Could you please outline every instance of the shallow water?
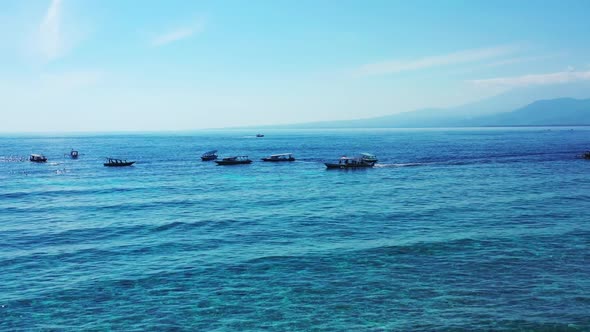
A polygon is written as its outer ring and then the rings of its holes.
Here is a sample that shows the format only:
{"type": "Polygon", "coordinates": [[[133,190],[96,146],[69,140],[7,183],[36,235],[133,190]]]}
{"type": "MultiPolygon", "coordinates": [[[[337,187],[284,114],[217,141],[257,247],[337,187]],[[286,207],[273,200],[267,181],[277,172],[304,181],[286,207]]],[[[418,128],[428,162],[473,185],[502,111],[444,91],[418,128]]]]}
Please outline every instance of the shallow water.
{"type": "Polygon", "coordinates": [[[257,139],[252,132],[232,131],[164,134],[52,136],[0,136],[0,330],[262,330],[372,331],[443,330],[590,330],[590,308],[590,162],[575,156],[590,148],[590,128],[494,128],[486,129],[303,131],[265,131],[266,137],[257,139]],[[362,152],[376,153],[380,161],[374,169],[326,171],[323,162],[362,152]],[[220,155],[246,154],[256,161],[252,165],[220,166],[198,160],[199,153],[218,148],[220,155]],[[291,163],[263,163],[257,161],[270,153],[293,152],[299,161],[291,163]],[[130,168],[108,168],[101,165],[106,155],[138,161],[130,168]],[[45,165],[26,162],[28,153],[44,153],[50,161],[45,165]],[[73,147],[82,153],[78,161],[63,157],[73,147]]]}

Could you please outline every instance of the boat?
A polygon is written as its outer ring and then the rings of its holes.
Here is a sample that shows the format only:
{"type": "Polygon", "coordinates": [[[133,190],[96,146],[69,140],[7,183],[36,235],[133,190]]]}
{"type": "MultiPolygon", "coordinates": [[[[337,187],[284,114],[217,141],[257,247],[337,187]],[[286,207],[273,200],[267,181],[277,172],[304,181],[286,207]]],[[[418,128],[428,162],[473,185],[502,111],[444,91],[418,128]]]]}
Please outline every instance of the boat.
{"type": "Polygon", "coordinates": [[[233,156],[231,157],[227,157],[220,160],[216,160],[215,162],[219,165],[233,165],[244,164],[248,164],[252,163],[252,160],[248,159],[248,156],[233,156]]]}
{"type": "Polygon", "coordinates": [[[352,158],[344,156],[339,159],[338,163],[325,163],[325,166],[329,169],[344,169],[365,168],[369,168],[374,166],[374,162],[368,162],[364,160],[360,157],[352,158]]]}
{"type": "Polygon", "coordinates": [[[29,160],[32,162],[42,163],[47,162],[47,158],[43,155],[39,154],[31,154],[29,160]]]}
{"type": "Polygon", "coordinates": [[[368,153],[361,153],[360,158],[364,161],[369,163],[373,163],[374,164],[378,162],[378,160],[376,156],[372,154],[368,153]]]}
{"type": "Polygon", "coordinates": [[[78,159],[79,154],[78,151],[72,149],[70,153],[71,160],[72,159],[78,159]]]}
{"type": "Polygon", "coordinates": [[[582,154],[582,158],[589,160],[590,160],[590,151],[586,151],[586,152],[582,154]]]}
{"type": "Polygon", "coordinates": [[[213,150],[205,153],[201,156],[202,161],[209,161],[217,159],[218,157],[216,153],[217,153],[217,150],[213,150]]]}
{"type": "Polygon", "coordinates": [[[286,162],[295,161],[295,159],[292,154],[293,153],[284,153],[282,154],[274,154],[264,158],[262,158],[262,161],[269,162],[286,162]]]}
{"type": "Polygon", "coordinates": [[[129,162],[126,160],[124,160],[112,158],[105,158],[108,160],[102,165],[109,167],[119,167],[130,166],[134,164],[136,162],[134,161],[129,162]]]}
{"type": "Polygon", "coordinates": [[[259,138],[264,137],[264,135],[259,133],[260,134],[258,134],[255,136],[259,138]]]}

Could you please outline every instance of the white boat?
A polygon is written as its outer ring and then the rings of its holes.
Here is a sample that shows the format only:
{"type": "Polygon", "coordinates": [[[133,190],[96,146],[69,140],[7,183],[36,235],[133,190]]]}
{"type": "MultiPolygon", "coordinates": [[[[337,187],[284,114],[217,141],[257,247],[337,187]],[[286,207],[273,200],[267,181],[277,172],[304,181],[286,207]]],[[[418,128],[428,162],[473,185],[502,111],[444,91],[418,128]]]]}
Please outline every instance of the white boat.
{"type": "Polygon", "coordinates": [[[127,160],[124,160],[113,158],[108,157],[103,165],[107,167],[122,167],[134,165],[135,161],[128,162],[127,160]]]}
{"type": "Polygon", "coordinates": [[[368,163],[372,163],[374,164],[378,162],[378,160],[376,156],[372,154],[368,153],[361,153],[360,158],[364,161],[368,163]]]}
{"type": "Polygon", "coordinates": [[[32,162],[42,163],[47,162],[47,158],[43,155],[39,154],[31,154],[29,160],[32,162]]]}
{"type": "Polygon", "coordinates": [[[362,158],[358,157],[354,158],[343,156],[338,161],[338,163],[325,163],[325,166],[329,169],[341,169],[362,168],[369,168],[374,166],[374,162],[365,162],[362,158]]]}
{"type": "Polygon", "coordinates": [[[202,161],[209,161],[217,159],[217,150],[213,150],[205,153],[201,156],[202,161]]]}
{"type": "Polygon", "coordinates": [[[284,162],[295,161],[295,158],[294,158],[292,153],[284,153],[280,154],[275,154],[271,155],[268,157],[262,158],[262,161],[269,162],[284,162]]]}
{"type": "Polygon", "coordinates": [[[216,160],[215,162],[219,165],[232,165],[245,164],[249,164],[253,162],[247,157],[249,156],[234,156],[232,157],[228,157],[224,158],[221,160],[216,160]]]}

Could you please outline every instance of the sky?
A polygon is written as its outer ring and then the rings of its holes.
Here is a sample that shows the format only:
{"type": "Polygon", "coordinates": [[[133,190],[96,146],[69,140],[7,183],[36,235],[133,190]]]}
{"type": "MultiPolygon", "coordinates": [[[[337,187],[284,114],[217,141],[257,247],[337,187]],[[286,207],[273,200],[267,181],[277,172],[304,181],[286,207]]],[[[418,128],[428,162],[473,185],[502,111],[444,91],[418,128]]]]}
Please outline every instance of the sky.
{"type": "Polygon", "coordinates": [[[204,1],[34,0],[2,0],[0,6],[0,132],[65,131],[159,131],[265,125],[374,117],[433,107],[451,107],[480,100],[515,89],[590,81],[590,18],[590,1],[547,1],[541,0],[495,1],[297,0],[204,1]]]}

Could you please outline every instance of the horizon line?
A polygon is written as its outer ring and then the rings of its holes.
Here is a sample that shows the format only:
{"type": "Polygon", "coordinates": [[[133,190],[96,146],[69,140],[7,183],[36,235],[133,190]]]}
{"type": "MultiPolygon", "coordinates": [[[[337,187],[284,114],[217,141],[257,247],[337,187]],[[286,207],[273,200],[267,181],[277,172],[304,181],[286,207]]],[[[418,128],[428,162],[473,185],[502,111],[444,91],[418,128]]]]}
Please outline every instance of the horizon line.
{"type": "MultiPolygon", "coordinates": [[[[392,129],[403,130],[409,130],[464,129],[506,128],[530,128],[561,127],[565,128],[576,127],[590,127],[590,124],[565,124],[527,125],[495,125],[473,126],[442,126],[420,127],[335,127],[297,128],[275,128],[268,126],[263,130],[280,131],[312,131],[327,130],[331,131],[342,130],[388,130],[392,129]]],[[[134,135],[149,134],[182,133],[217,131],[248,131],[256,129],[263,129],[258,127],[246,128],[242,127],[238,128],[234,127],[226,128],[209,128],[189,130],[127,130],[123,131],[119,130],[111,131],[46,131],[24,132],[0,132],[0,136],[7,136],[14,135],[23,136],[30,135],[35,136],[58,135],[74,135],[78,134],[87,135],[134,135]]]]}

